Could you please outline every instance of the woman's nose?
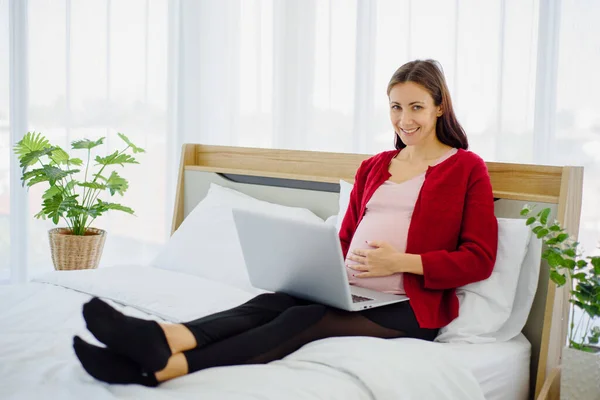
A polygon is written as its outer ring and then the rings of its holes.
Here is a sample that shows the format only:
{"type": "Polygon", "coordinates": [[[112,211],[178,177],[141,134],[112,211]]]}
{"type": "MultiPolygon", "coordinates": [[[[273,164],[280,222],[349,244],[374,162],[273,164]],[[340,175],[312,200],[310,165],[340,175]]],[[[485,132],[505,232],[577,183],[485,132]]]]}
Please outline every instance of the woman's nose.
{"type": "Polygon", "coordinates": [[[412,119],[410,115],[406,113],[404,113],[398,118],[397,123],[397,125],[401,127],[408,126],[412,123],[412,119]]]}

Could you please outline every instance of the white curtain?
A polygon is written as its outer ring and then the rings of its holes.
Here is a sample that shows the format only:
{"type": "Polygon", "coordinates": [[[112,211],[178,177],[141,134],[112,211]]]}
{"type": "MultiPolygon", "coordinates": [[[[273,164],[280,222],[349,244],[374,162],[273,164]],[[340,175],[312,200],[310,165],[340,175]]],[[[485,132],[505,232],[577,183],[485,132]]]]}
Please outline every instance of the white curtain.
{"type": "MultiPolygon", "coordinates": [[[[109,232],[100,266],[148,262],[164,241],[170,222],[165,211],[168,198],[166,170],[168,152],[167,117],[168,23],[169,0],[90,1],[86,0],[13,0],[0,2],[0,74],[0,149],[2,162],[0,166],[0,269],[5,280],[12,269],[12,281],[26,279],[19,271],[27,271],[29,276],[52,269],[47,232],[53,226],[51,221],[35,220],[32,216],[40,210],[43,185],[35,185],[27,193],[19,183],[20,170],[9,176],[8,167],[13,145],[27,131],[42,132],[52,143],[68,149],[74,139],[107,137],[96,154],[104,156],[124,146],[116,132],[122,132],[136,144],[147,150],[145,154],[136,155],[140,165],[128,165],[118,172],[131,184],[124,197],[113,200],[135,209],[135,216],[111,211],[93,223],[109,232]],[[7,103],[8,67],[21,58],[26,59],[27,69],[24,85],[11,85],[11,105],[7,103]],[[14,31],[8,36],[9,17],[14,26],[25,23],[27,27],[25,48],[7,46],[10,36],[22,34],[14,31]],[[13,105],[10,115],[17,119],[26,118],[25,130],[14,129],[9,138],[9,122],[5,116],[13,105]],[[28,100],[24,106],[12,97],[14,91],[26,91],[28,100]],[[26,235],[8,245],[17,229],[26,235]],[[16,266],[9,259],[24,264],[16,266]]],[[[84,158],[85,152],[77,155],[84,158]]]]}
{"type": "Polygon", "coordinates": [[[12,260],[26,260],[11,271],[29,270],[29,274],[51,269],[46,233],[51,224],[30,218],[40,208],[40,192],[33,189],[21,198],[27,199],[27,211],[9,199],[20,199],[21,185],[9,174],[12,141],[24,132],[9,134],[12,123],[8,121],[10,106],[25,110],[15,115],[26,120],[27,129],[41,131],[63,146],[75,138],[108,136],[106,151],[118,145],[117,132],[123,132],[149,151],[140,158],[141,166],[129,166],[121,172],[132,183],[123,203],[135,209],[137,217],[112,213],[98,220],[98,225],[110,231],[101,266],[145,262],[154,256],[167,237],[180,146],[184,142],[345,152],[373,153],[393,147],[393,133],[388,118],[386,83],[399,65],[417,58],[439,59],[444,69],[458,116],[466,131],[473,151],[490,161],[586,166],[580,240],[587,251],[593,252],[600,237],[600,177],[600,113],[600,81],[594,77],[600,66],[600,32],[594,16],[600,15],[600,4],[593,0],[502,0],[481,2],[476,0],[151,0],[9,0],[0,1],[0,235],[0,273],[8,278],[12,260]],[[9,18],[24,18],[9,10],[14,3],[27,3],[27,54],[9,47],[9,18]],[[8,95],[10,65],[26,60],[27,106],[19,108],[19,96],[8,95]],[[25,227],[24,234],[9,250],[9,240],[25,227]]]}
{"type": "Polygon", "coordinates": [[[532,141],[535,102],[538,2],[534,0],[481,2],[475,0],[445,1],[378,0],[374,1],[330,0],[281,1],[263,0],[242,0],[210,1],[182,0],[182,31],[181,54],[184,107],[182,132],[185,140],[207,143],[352,152],[374,152],[390,148],[394,135],[388,120],[386,85],[394,70],[407,61],[418,58],[434,58],[442,63],[455,102],[458,115],[468,133],[474,150],[489,160],[533,161],[532,141]],[[518,152],[510,143],[519,140],[518,152]]]}
{"type": "Polygon", "coordinates": [[[9,137],[9,29],[8,22],[9,12],[8,1],[0,0],[0,282],[9,280],[10,274],[10,255],[9,251],[10,241],[10,227],[9,223],[10,207],[10,158],[11,160],[9,137]]]}

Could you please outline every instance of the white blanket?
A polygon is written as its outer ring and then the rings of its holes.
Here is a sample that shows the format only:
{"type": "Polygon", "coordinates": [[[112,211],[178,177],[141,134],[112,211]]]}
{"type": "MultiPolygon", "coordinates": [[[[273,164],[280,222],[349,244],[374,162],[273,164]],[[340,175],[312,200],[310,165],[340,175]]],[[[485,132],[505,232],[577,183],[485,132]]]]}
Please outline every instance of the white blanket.
{"type": "Polygon", "coordinates": [[[80,308],[92,295],[109,299],[127,314],[167,321],[185,321],[235,306],[253,297],[256,293],[250,293],[196,277],[148,267],[131,266],[84,271],[53,272],[37,279],[33,284],[0,287],[0,395],[1,399],[35,399],[40,398],[73,399],[263,399],[402,399],[410,400],[437,399],[484,400],[480,386],[469,369],[453,351],[445,351],[444,345],[409,339],[388,340],[360,337],[332,338],[310,343],[282,360],[268,364],[213,368],[163,383],[156,389],[133,385],[109,385],[93,380],[81,367],[72,350],[72,338],[76,333],[92,343],[99,344],[86,330],[80,308]]]}

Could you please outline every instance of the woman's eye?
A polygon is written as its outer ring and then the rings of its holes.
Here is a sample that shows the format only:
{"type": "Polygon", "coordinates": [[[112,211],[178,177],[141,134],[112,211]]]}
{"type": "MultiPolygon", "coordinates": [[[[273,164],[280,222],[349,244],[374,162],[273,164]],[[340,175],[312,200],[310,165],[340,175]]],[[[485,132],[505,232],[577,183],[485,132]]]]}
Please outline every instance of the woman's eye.
{"type": "Polygon", "coordinates": [[[394,110],[398,110],[401,108],[397,105],[392,105],[392,109],[394,110]]]}
{"type": "Polygon", "coordinates": [[[416,111],[420,110],[421,108],[422,110],[422,107],[417,105],[415,105],[414,107],[413,105],[413,110],[416,111]]]}

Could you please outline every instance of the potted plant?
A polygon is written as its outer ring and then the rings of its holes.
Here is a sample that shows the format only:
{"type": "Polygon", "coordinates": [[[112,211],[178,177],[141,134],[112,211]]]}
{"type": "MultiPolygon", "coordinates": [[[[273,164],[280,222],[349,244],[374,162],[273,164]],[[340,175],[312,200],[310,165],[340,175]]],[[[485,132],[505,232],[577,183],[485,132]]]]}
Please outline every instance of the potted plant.
{"type": "Polygon", "coordinates": [[[521,211],[521,215],[529,217],[525,223],[531,227],[533,232],[547,246],[541,257],[547,261],[550,268],[550,279],[559,286],[570,284],[570,308],[571,314],[567,347],[563,349],[561,365],[561,399],[575,399],[579,400],[600,398],[600,348],[598,344],[600,337],[600,327],[594,324],[599,322],[600,310],[600,256],[592,256],[584,257],[578,249],[579,245],[561,226],[557,221],[549,223],[550,208],[544,208],[534,216],[530,216],[532,209],[527,204],[521,211]],[[576,308],[582,316],[576,322],[575,317],[576,308]]]}
{"type": "Polygon", "coordinates": [[[132,143],[125,135],[117,133],[125,144],[124,148],[104,157],[96,156],[94,160],[95,164],[90,168],[92,149],[103,144],[104,137],[94,141],[86,139],[78,140],[71,143],[72,149],[78,151],[82,150],[87,152],[84,172],[80,169],[84,168],[84,161],[79,158],[73,158],[59,146],[53,145],[41,134],[28,132],[14,147],[14,152],[18,156],[22,170],[22,184],[28,187],[45,182],[49,185],[42,197],[42,210],[34,216],[39,219],[50,218],[56,226],[62,218],[66,226],[49,230],[49,238],[53,263],[56,270],[88,269],[97,267],[100,259],[106,236],[106,231],[90,227],[96,218],[111,210],[116,210],[132,214],[133,210],[120,204],[106,201],[99,197],[102,193],[123,195],[128,188],[128,181],[123,178],[114,170],[108,172],[107,168],[138,163],[130,153],[139,153],[145,151],[132,143]],[[97,168],[97,172],[92,172],[93,167],[97,168]]]}

